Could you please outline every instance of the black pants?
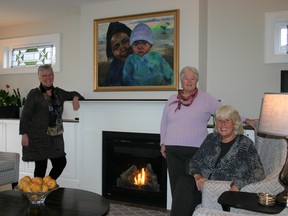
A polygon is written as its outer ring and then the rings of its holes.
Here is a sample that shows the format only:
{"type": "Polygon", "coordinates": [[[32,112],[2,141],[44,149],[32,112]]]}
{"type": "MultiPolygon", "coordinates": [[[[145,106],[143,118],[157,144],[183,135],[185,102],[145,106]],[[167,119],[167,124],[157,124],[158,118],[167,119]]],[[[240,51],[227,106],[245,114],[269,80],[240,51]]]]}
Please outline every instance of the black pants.
{"type": "Polygon", "coordinates": [[[198,149],[199,148],[192,147],[172,146],[165,146],[166,148],[166,154],[167,164],[169,176],[171,190],[172,198],[174,197],[174,191],[179,177],[185,175],[186,175],[186,168],[187,164],[189,161],[191,159],[198,149]]]}
{"type": "Polygon", "coordinates": [[[192,215],[195,210],[196,206],[202,202],[202,193],[198,191],[194,177],[186,175],[187,176],[180,176],[178,180],[175,188],[171,211],[171,216],[192,216],[192,215]]]}
{"type": "MultiPolygon", "coordinates": [[[[50,159],[50,160],[52,164],[52,168],[49,174],[52,178],[56,180],[62,173],[67,163],[66,157],[65,156],[63,157],[50,159]]],[[[34,177],[45,177],[47,168],[48,159],[44,159],[46,160],[36,161],[35,160],[35,164],[34,177]]]]}

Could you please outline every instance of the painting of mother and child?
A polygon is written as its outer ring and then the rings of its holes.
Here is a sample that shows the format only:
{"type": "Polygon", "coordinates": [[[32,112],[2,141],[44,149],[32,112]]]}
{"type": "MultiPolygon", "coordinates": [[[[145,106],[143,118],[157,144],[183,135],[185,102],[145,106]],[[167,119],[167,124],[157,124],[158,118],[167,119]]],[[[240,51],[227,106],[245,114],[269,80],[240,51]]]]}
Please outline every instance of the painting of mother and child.
{"type": "Polygon", "coordinates": [[[174,23],[166,22],[163,26],[163,19],[161,19],[161,25],[154,20],[149,20],[137,22],[127,22],[127,23],[116,21],[114,22],[104,23],[98,28],[105,32],[105,25],[107,26],[106,35],[102,37],[102,43],[101,40],[101,31],[98,31],[98,70],[97,83],[99,87],[108,87],[153,86],[170,87],[175,85],[174,61],[174,23]],[[169,28],[171,25],[173,28],[169,28]]]}

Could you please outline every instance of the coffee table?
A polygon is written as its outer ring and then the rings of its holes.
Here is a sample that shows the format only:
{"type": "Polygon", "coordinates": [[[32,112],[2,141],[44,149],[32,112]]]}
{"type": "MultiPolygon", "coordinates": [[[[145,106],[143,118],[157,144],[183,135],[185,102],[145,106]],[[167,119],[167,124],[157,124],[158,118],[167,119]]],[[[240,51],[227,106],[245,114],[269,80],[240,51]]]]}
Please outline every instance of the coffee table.
{"type": "Polygon", "coordinates": [[[43,216],[93,216],[102,216],[107,215],[110,207],[109,201],[105,198],[98,194],[84,190],[68,188],[59,188],[58,190],[54,191],[47,197],[44,205],[31,205],[28,200],[21,192],[12,190],[0,192],[0,211],[1,216],[9,216],[13,215],[22,216],[43,216]]]}

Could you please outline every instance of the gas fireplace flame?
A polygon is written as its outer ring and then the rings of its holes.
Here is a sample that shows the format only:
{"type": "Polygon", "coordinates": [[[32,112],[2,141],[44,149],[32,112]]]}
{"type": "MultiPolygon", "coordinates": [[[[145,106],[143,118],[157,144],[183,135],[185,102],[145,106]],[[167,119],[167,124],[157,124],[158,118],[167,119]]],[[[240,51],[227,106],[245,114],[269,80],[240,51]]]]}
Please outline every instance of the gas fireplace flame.
{"type": "Polygon", "coordinates": [[[145,169],[143,168],[142,167],[141,172],[139,172],[137,176],[134,177],[134,185],[139,185],[137,186],[145,185],[145,181],[146,177],[145,169]]]}

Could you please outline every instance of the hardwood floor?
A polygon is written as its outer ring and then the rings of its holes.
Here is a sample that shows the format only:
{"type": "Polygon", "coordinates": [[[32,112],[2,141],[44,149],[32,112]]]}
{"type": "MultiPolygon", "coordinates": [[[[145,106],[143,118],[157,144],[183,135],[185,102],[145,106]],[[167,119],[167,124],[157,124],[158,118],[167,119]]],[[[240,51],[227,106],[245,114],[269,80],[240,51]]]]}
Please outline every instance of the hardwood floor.
{"type": "Polygon", "coordinates": [[[12,188],[13,187],[9,184],[10,185],[6,185],[0,186],[0,193],[2,191],[11,190],[12,188]]]}

